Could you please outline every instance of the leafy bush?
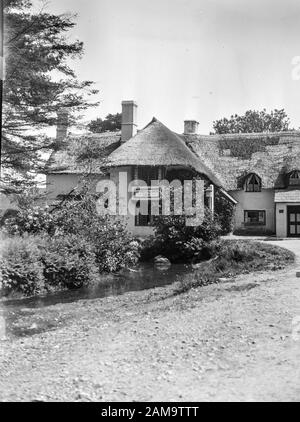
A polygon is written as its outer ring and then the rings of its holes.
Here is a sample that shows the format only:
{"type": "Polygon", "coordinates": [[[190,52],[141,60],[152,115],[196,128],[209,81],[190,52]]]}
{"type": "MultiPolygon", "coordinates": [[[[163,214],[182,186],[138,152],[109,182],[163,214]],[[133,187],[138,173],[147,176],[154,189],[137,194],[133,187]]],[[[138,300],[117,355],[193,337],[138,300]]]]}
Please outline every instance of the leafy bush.
{"type": "Polygon", "coordinates": [[[23,237],[17,236],[9,238],[1,239],[0,274],[0,290],[6,294],[13,291],[22,293],[25,295],[31,295],[41,293],[45,287],[44,283],[43,266],[40,257],[40,248],[34,236],[25,236],[23,237]]]}
{"type": "Polygon", "coordinates": [[[33,207],[27,200],[25,203],[26,207],[20,209],[18,215],[7,220],[5,224],[5,230],[9,235],[29,233],[32,234],[42,234],[46,233],[51,236],[62,236],[71,235],[77,237],[77,242],[74,238],[74,243],[81,242],[83,238],[84,240],[93,246],[96,258],[96,263],[100,272],[105,271],[109,272],[118,270],[124,267],[136,264],[139,258],[139,245],[127,232],[122,222],[113,217],[100,215],[97,212],[97,195],[91,193],[85,185],[77,194],[76,198],[70,197],[51,209],[48,207],[33,207]]]}
{"type": "Polygon", "coordinates": [[[142,260],[148,260],[153,258],[157,255],[162,255],[166,257],[172,262],[197,262],[201,260],[210,258],[210,249],[207,244],[218,237],[221,231],[220,225],[216,219],[213,219],[209,211],[206,212],[202,225],[193,227],[185,225],[185,218],[176,216],[158,217],[155,223],[155,236],[146,241],[142,253],[142,260]]]}
{"type": "Polygon", "coordinates": [[[44,266],[44,276],[48,286],[52,286],[73,289],[78,288],[91,283],[97,279],[97,272],[94,249],[86,240],[74,235],[67,235],[49,238],[46,247],[43,248],[41,255],[41,259],[44,266]]]}
{"type": "Polygon", "coordinates": [[[108,218],[103,220],[101,225],[97,226],[92,236],[92,240],[95,248],[96,261],[100,272],[115,272],[121,269],[129,266],[136,265],[140,258],[140,244],[129,235],[127,233],[122,224],[118,221],[108,218]]]}
{"type": "Polygon", "coordinates": [[[231,233],[233,229],[233,222],[234,210],[235,208],[233,204],[217,189],[215,191],[215,216],[218,220],[219,224],[221,228],[221,234],[224,235],[231,233]]]}
{"type": "Polygon", "coordinates": [[[94,249],[88,242],[73,235],[59,236],[39,236],[27,235],[21,236],[15,236],[1,240],[1,250],[0,267],[1,271],[0,286],[0,291],[5,294],[13,292],[19,292],[27,296],[65,288],[72,289],[78,288],[96,281],[98,274],[94,249]]]}
{"type": "Polygon", "coordinates": [[[55,220],[53,215],[51,214],[48,206],[43,207],[39,206],[31,206],[27,208],[22,208],[12,217],[5,220],[3,229],[7,234],[12,235],[21,235],[25,233],[34,234],[46,233],[53,234],[55,231],[55,220]]]}
{"type": "Polygon", "coordinates": [[[15,253],[12,245],[1,261],[2,271],[2,281],[0,289],[8,293],[13,290],[29,295],[37,293],[44,289],[45,291],[64,288],[74,289],[89,284],[98,279],[99,272],[114,272],[138,262],[140,255],[140,244],[133,239],[127,232],[122,222],[113,217],[98,215],[96,206],[98,197],[84,188],[76,197],[65,200],[51,209],[48,207],[32,206],[29,196],[25,196],[24,207],[20,205],[20,211],[14,216],[5,222],[4,233],[12,237],[11,241],[7,240],[4,242],[15,244],[15,253]]]}
{"type": "Polygon", "coordinates": [[[134,239],[126,230],[125,225],[118,219],[114,217],[100,215],[97,213],[96,204],[97,196],[86,192],[81,199],[66,202],[63,207],[56,212],[56,225],[61,233],[69,233],[88,240],[93,246],[95,251],[96,261],[99,271],[114,272],[124,267],[136,264],[140,256],[139,244],[134,239]]]}

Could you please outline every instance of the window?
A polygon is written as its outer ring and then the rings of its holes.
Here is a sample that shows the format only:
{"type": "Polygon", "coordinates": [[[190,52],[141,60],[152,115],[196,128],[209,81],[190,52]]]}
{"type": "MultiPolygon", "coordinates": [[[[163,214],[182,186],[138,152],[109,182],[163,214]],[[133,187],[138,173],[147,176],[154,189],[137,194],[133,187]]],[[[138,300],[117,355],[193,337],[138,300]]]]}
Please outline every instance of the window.
{"type": "MultiPolygon", "coordinates": [[[[158,180],[159,172],[159,168],[157,167],[145,167],[141,166],[137,168],[137,178],[146,182],[148,186],[151,186],[151,181],[154,180],[158,180]]],[[[149,196],[148,199],[145,205],[148,207],[148,214],[144,215],[145,212],[141,213],[139,213],[135,217],[135,226],[149,226],[153,225],[153,219],[151,215],[151,199],[149,196]]],[[[141,201],[137,202],[137,208],[141,208],[141,204],[142,198],[141,201]]]]}
{"type": "Polygon", "coordinates": [[[246,192],[261,192],[261,180],[256,174],[252,174],[248,176],[248,177],[245,184],[245,188],[246,192]]]}
{"type": "Polygon", "coordinates": [[[142,167],[138,167],[138,179],[142,180],[146,182],[148,186],[150,186],[152,180],[157,180],[158,178],[158,174],[159,170],[158,167],[146,167],[140,166],[142,167]]]}
{"type": "Polygon", "coordinates": [[[152,225],[152,219],[151,215],[145,215],[139,214],[135,216],[135,226],[141,227],[150,226],[152,225]]]}
{"type": "Polygon", "coordinates": [[[251,225],[265,225],[266,221],[266,215],[265,211],[247,210],[248,211],[244,211],[244,224],[248,226],[251,225]]]}
{"type": "Polygon", "coordinates": [[[292,171],[289,176],[289,185],[300,185],[300,171],[296,170],[294,171],[292,171]]]}

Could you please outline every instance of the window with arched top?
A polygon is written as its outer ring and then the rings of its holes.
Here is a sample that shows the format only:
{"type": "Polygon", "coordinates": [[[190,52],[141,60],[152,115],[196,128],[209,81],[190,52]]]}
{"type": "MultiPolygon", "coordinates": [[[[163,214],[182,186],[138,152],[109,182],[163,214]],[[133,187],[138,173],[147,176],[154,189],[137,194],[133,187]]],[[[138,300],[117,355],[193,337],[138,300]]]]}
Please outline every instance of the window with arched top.
{"type": "Polygon", "coordinates": [[[261,188],[262,186],[260,177],[255,174],[251,174],[246,178],[245,187],[245,191],[248,192],[261,192],[261,188]]]}
{"type": "Polygon", "coordinates": [[[289,175],[289,185],[300,185],[300,172],[299,170],[296,170],[292,171],[289,175]]]}

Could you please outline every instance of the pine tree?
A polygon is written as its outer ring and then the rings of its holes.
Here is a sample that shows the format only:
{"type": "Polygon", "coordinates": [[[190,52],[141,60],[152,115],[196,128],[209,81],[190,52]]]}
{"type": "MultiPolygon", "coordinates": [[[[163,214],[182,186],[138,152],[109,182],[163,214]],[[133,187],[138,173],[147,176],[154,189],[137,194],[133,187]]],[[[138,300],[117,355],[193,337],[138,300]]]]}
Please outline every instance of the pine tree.
{"type": "Polygon", "coordinates": [[[2,174],[2,191],[13,188],[23,189],[43,167],[44,163],[42,153],[53,146],[49,138],[41,134],[45,128],[56,124],[58,109],[68,109],[74,122],[74,114],[96,104],[91,102],[91,96],[97,93],[91,81],[79,81],[69,65],[70,59],[79,58],[83,55],[83,43],[79,41],[70,42],[67,37],[69,32],[75,25],[75,16],[66,14],[57,16],[46,12],[42,9],[39,13],[33,12],[32,0],[4,0],[4,37],[5,77],[3,99],[2,158],[1,162],[2,174]]]}

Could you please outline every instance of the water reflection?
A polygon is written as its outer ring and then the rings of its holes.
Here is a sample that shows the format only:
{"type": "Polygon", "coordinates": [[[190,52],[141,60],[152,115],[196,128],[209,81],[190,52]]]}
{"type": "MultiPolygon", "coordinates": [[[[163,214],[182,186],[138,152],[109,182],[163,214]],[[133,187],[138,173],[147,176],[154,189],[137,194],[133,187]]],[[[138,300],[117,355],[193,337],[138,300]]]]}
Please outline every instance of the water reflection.
{"type": "Polygon", "coordinates": [[[100,283],[94,286],[91,286],[71,291],[70,290],[55,293],[44,296],[33,297],[31,298],[6,300],[2,302],[2,306],[6,308],[13,307],[17,307],[36,308],[54,305],[58,303],[68,303],[83,299],[92,299],[120,295],[130,291],[136,291],[148,289],[155,287],[167,285],[173,283],[178,277],[191,271],[190,267],[185,265],[179,265],[165,266],[167,265],[154,266],[151,264],[142,264],[132,269],[123,271],[117,274],[112,274],[102,275],[100,283]]]}
{"type": "Polygon", "coordinates": [[[60,326],[64,325],[68,315],[64,315],[54,309],[48,312],[46,307],[57,304],[70,303],[85,299],[85,300],[120,295],[130,291],[139,291],[170,284],[181,278],[185,274],[191,271],[190,266],[180,265],[175,265],[169,266],[165,265],[155,266],[148,264],[143,264],[133,269],[127,270],[117,274],[101,275],[101,282],[96,285],[71,291],[58,292],[44,296],[21,299],[11,299],[0,302],[0,331],[1,336],[0,341],[6,337],[11,335],[19,337],[27,336],[55,329],[60,326]]]}

